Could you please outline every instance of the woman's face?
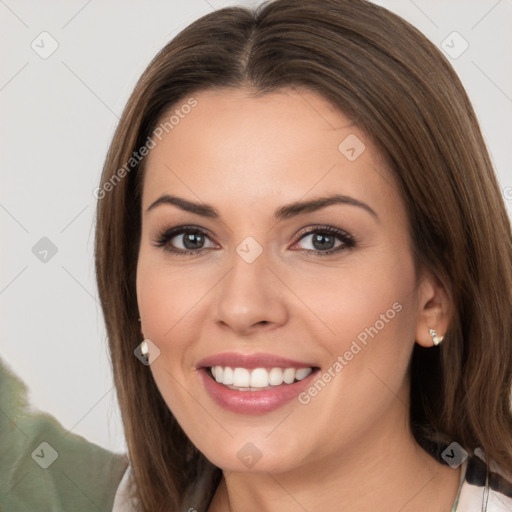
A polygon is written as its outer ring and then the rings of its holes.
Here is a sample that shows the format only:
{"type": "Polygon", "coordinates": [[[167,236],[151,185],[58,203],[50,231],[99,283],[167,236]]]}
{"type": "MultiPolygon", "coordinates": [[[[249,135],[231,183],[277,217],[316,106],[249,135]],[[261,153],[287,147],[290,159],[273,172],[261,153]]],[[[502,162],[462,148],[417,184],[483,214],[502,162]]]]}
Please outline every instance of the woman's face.
{"type": "Polygon", "coordinates": [[[370,139],[322,97],[305,89],[288,89],[254,98],[241,89],[197,93],[191,108],[172,107],[177,116],[147,158],[142,201],[142,234],[137,272],[137,293],[143,336],[150,340],[150,353],[159,354],[149,367],[163,398],[192,442],[217,466],[234,471],[284,471],[317,461],[328,466],[329,457],[356,457],[360,443],[381,444],[403,435],[407,424],[408,379],[407,368],[428,290],[417,282],[409,242],[406,213],[391,174],[370,139]],[[341,201],[322,206],[290,207],[337,195],[341,201]],[[189,230],[165,235],[170,229],[184,226],[189,230]],[[165,199],[166,195],[180,198],[181,206],[165,199]]]}

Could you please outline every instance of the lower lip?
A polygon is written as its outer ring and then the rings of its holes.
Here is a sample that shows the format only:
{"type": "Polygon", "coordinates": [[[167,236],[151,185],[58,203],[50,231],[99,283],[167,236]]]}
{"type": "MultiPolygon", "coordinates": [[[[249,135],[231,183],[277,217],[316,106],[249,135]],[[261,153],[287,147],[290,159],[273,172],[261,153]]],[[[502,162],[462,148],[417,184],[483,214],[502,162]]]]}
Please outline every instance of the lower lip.
{"type": "Polygon", "coordinates": [[[210,375],[210,370],[206,368],[200,368],[199,372],[207,391],[213,400],[223,408],[233,412],[245,414],[259,414],[277,409],[297,397],[310,383],[319,370],[315,370],[305,378],[292,384],[283,384],[272,389],[261,391],[239,391],[230,389],[223,385],[216,382],[210,375]]]}

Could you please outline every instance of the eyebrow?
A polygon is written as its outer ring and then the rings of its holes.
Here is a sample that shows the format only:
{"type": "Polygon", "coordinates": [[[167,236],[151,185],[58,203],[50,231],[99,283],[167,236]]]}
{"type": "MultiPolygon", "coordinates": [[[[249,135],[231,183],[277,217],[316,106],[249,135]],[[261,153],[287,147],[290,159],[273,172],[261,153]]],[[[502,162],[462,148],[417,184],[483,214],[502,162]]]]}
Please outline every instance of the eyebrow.
{"type": "MultiPolygon", "coordinates": [[[[275,210],[274,215],[274,220],[284,220],[301,214],[313,212],[334,204],[341,204],[355,206],[363,209],[373,216],[379,222],[378,214],[367,204],[359,200],[349,196],[338,194],[333,194],[328,196],[316,198],[308,201],[298,201],[282,206],[275,210]]],[[[195,203],[173,195],[168,194],[164,194],[156,200],[147,208],[145,214],[160,205],[168,204],[173,205],[185,211],[204,217],[216,219],[220,219],[220,213],[213,207],[207,204],[195,203]]]]}

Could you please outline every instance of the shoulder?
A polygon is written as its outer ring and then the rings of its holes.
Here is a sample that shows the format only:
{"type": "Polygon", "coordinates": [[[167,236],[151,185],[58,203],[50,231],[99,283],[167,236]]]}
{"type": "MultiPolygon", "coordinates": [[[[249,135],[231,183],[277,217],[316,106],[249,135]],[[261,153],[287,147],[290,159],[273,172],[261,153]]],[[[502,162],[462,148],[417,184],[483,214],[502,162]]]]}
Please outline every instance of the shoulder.
{"type": "Polygon", "coordinates": [[[474,453],[466,459],[464,463],[462,476],[463,481],[460,489],[458,503],[456,512],[479,512],[482,510],[489,512],[510,512],[512,509],[512,474],[499,467],[492,459],[489,464],[489,470],[487,470],[486,459],[485,455],[481,449],[476,449],[474,453]]]}
{"type": "Polygon", "coordinates": [[[111,452],[66,429],[51,415],[32,408],[28,398],[28,389],[15,373],[0,359],[0,425],[0,496],[3,509],[11,511],[42,510],[90,510],[91,502],[103,510],[111,509],[115,490],[127,465],[125,456],[111,452]]]}

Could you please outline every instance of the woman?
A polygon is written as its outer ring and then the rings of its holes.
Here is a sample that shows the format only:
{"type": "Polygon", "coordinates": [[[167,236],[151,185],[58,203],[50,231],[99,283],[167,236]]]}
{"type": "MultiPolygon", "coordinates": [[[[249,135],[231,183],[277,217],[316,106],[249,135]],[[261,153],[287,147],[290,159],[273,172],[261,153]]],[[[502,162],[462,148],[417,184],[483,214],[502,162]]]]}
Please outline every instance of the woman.
{"type": "Polygon", "coordinates": [[[118,491],[113,510],[232,511],[352,510],[468,512],[512,509],[512,424],[510,410],[512,309],[511,234],[509,221],[473,109],[457,76],[439,50],[402,18],[363,0],[275,0],[256,9],[226,8],[200,18],[180,33],[151,61],[129,100],[110,146],[98,192],[96,247],[97,280],[108,333],[115,380],[131,462],[118,491]]]}

